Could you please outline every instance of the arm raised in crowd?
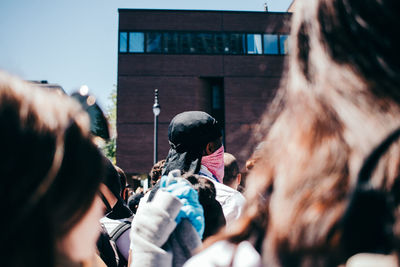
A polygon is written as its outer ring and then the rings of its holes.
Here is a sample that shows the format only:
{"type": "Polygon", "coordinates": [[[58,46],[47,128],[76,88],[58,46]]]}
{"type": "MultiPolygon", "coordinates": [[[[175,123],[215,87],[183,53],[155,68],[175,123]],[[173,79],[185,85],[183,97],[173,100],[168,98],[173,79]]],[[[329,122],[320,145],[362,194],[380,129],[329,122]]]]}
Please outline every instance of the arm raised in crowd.
{"type": "Polygon", "coordinates": [[[132,222],[131,235],[131,266],[172,266],[172,254],[161,248],[166,242],[173,231],[176,227],[175,219],[179,212],[182,205],[179,199],[164,191],[159,191],[151,202],[145,202],[140,205],[132,222]]]}
{"type": "Polygon", "coordinates": [[[201,236],[204,230],[204,217],[202,208],[198,201],[198,194],[186,181],[182,181],[164,182],[151,201],[147,202],[142,201],[132,222],[131,235],[131,261],[130,266],[181,266],[188,258],[192,256],[192,251],[201,244],[201,236]]]}

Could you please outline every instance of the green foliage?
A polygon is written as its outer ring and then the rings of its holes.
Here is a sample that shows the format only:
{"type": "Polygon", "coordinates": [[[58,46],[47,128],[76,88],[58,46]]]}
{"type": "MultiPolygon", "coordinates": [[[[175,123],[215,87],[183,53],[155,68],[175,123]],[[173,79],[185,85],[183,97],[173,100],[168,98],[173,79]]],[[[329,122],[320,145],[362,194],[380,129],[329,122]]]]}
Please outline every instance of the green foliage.
{"type": "Polygon", "coordinates": [[[116,139],[117,138],[113,137],[107,142],[106,142],[104,146],[102,146],[102,150],[105,156],[107,156],[107,158],[111,160],[113,164],[116,164],[116,139]]]}
{"type": "Polygon", "coordinates": [[[109,102],[109,105],[107,106],[106,115],[111,127],[111,131],[115,136],[116,134],[116,128],[117,108],[116,110],[117,104],[117,91],[115,85],[114,86],[114,87],[110,94],[108,98],[109,102]]]}
{"type": "Polygon", "coordinates": [[[116,163],[116,140],[117,136],[116,125],[117,111],[116,113],[117,101],[117,92],[115,84],[114,87],[110,94],[108,98],[109,102],[109,103],[106,109],[106,114],[105,114],[107,118],[109,123],[111,136],[109,141],[104,144],[101,148],[105,156],[107,156],[115,165],[116,163]]]}

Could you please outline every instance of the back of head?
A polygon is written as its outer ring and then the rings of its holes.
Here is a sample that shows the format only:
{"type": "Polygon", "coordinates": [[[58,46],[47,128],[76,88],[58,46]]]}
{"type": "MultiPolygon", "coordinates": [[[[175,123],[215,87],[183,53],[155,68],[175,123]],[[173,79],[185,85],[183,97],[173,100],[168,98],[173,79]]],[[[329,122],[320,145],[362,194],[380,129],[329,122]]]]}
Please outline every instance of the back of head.
{"type": "Polygon", "coordinates": [[[121,198],[121,196],[122,188],[120,175],[117,169],[114,165],[108,158],[104,157],[104,161],[106,162],[106,170],[105,174],[104,183],[107,187],[113,194],[116,198],[121,198]]]}
{"type": "Polygon", "coordinates": [[[121,198],[123,192],[127,186],[127,177],[124,171],[119,167],[115,165],[114,166],[118,173],[120,179],[121,191],[121,198]]]}
{"type": "Polygon", "coordinates": [[[220,125],[218,123],[215,118],[204,112],[200,111],[187,111],[177,115],[172,119],[168,129],[168,138],[171,147],[168,154],[163,171],[163,175],[167,175],[171,170],[178,169],[184,172],[191,172],[196,173],[199,171],[203,152],[209,142],[213,141],[222,136],[220,125]]]}
{"type": "Polygon", "coordinates": [[[216,190],[214,185],[209,179],[193,174],[187,174],[185,177],[193,186],[199,195],[199,202],[203,207],[204,211],[205,223],[205,228],[203,236],[203,240],[217,233],[221,228],[225,226],[226,223],[221,204],[216,200],[216,190]]]}
{"type": "Polygon", "coordinates": [[[291,52],[289,68],[289,76],[288,89],[293,90],[311,88],[310,93],[324,95],[329,95],[335,91],[339,91],[344,94],[359,93],[372,93],[373,97],[384,98],[390,98],[400,104],[400,93],[397,89],[400,84],[400,78],[398,74],[400,70],[400,53],[397,48],[400,44],[400,40],[395,37],[398,33],[398,21],[399,3],[395,0],[385,0],[381,1],[373,0],[362,1],[354,0],[314,0],[312,1],[299,1],[298,8],[293,16],[291,43],[291,52]]]}
{"type": "Polygon", "coordinates": [[[168,138],[172,148],[174,148],[178,152],[191,151],[200,149],[204,149],[208,142],[212,141],[221,136],[221,130],[219,124],[213,117],[206,113],[201,111],[187,111],[177,115],[172,119],[168,129],[168,138]]]}
{"type": "Polygon", "coordinates": [[[97,192],[102,174],[103,166],[101,155],[96,146],[92,142],[89,132],[89,122],[87,114],[82,110],[79,104],[66,96],[36,88],[6,74],[0,72],[0,124],[3,128],[0,132],[0,144],[3,152],[0,156],[0,201],[3,205],[3,213],[6,217],[2,219],[0,225],[3,230],[0,248],[3,266],[55,266],[58,256],[63,251],[58,251],[57,244],[85,214],[91,205],[97,192]]]}
{"type": "MultiPolygon", "coordinates": [[[[287,77],[262,120],[260,131],[264,143],[246,185],[248,206],[236,233],[231,233],[227,238],[233,242],[245,239],[251,240],[258,251],[262,253],[265,265],[280,266],[336,266],[345,262],[349,255],[341,241],[343,237],[342,220],[356,186],[359,172],[364,160],[375,147],[400,125],[400,75],[399,26],[400,2],[395,0],[311,0],[299,1],[293,17],[287,77]]],[[[381,191],[386,198],[391,199],[400,194],[398,183],[400,160],[400,145],[396,142],[385,155],[381,157],[368,186],[374,190],[381,191]]],[[[395,219],[393,225],[388,220],[391,238],[398,240],[397,228],[400,220],[396,219],[398,204],[389,212],[395,219]]],[[[379,216],[379,210],[372,208],[369,216],[379,216]]],[[[399,246],[391,246],[392,251],[399,253],[399,246]]],[[[366,216],[358,221],[369,221],[366,216]]],[[[382,244],[377,244],[376,252],[382,244]]]]}
{"type": "Polygon", "coordinates": [[[111,194],[110,193],[108,197],[104,197],[103,202],[107,207],[107,217],[111,219],[121,219],[129,217],[133,214],[126,205],[124,201],[122,195],[123,190],[121,189],[124,188],[121,184],[121,179],[120,174],[114,164],[108,159],[104,157],[104,161],[106,162],[106,170],[104,180],[103,182],[106,186],[111,194]],[[115,202],[115,204],[111,204],[115,202]]]}
{"type": "Polygon", "coordinates": [[[226,185],[230,185],[236,181],[239,173],[239,167],[236,159],[232,154],[228,153],[224,153],[224,176],[223,183],[226,185]]]}
{"type": "Polygon", "coordinates": [[[154,186],[161,177],[162,175],[162,170],[165,164],[166,159],[162,159],[164,160],[159,161],[155,164],[154,165],[150,171],[149,175],[150,177],[152,186],[154,186]]]}

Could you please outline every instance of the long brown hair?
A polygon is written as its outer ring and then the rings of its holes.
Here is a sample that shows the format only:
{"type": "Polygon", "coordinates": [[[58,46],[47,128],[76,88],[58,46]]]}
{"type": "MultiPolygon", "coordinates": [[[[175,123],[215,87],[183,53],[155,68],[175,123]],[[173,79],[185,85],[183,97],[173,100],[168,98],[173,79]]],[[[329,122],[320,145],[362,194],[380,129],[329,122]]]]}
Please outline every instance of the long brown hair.
{"type": "MultiPolygon", "coordinates": [[[[341,222],[357,182],[357,176],[364,159],[387,135],[400,125],[400,81],[399,22],[398,17],[400,13],[399,2],[395,0],[312,0],[299,2],[293,17],[287,76],[269,109],[264,116],[256,136],[262,136],[261,157],[248,177],[246,194],[247,206],[243,217],[230,231],[217,237],[236,243],[249,239],[262,256],[264,264],[271,266],[335,266],[346,261],[348,253],[344,251],[341,222]]],[[[395,186],[399,173],[400,149],[397,141],[381,158],[372,176],[370,187],[393,195],[400,194],[400,190],[395,186]]],[[[396,220],[393,226],[393,239],[398,237],[396,220]]],[[[398,247],[392,246],[392,251],[398,251],[398,247]]],[[[360,217],[360,221],[370,219],[360,217]]],[[[375,216],[372,209],[370,216],[375,216]]]]}
{"type": "Polygon", "coordinates": [[[0,72],[0,146],[3,150],[0,154],[0,198],[2,217],[0,225],[2,232],[0,246],[1,264],[5,266],[28,266],[55,267],[63,252],[57,250],[57,242],[61,240],[83,216],[92,204],[100,184],[103,170],[103,161],[100,153],[93,143],[89,134],[89,123],[87,114],[83,111],[79,104],[67,97],[32,86],[0,72]]]}

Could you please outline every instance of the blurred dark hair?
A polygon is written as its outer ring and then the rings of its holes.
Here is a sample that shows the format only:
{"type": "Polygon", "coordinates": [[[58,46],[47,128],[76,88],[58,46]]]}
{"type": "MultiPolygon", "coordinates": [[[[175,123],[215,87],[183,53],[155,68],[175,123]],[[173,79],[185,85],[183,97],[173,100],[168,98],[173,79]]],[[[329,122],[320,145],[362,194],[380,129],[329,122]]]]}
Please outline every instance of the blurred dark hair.
{"type": "Polygon", "coordinates": [[[226,185],[231,185],[236,179],[239,173],[239,167],[236,159],[232,154],[228,153],[224,153],[224,174],[223,183],[226,185]]]}
{"type": "Polygon", "coordinates": [[[135,193],[129,197],[127,202],[128,202],[129,209],[134,213],[136,213],[137,209],[141,199],[144,195],[143,193],[135,193]]]}
{"type": "Polygon", "coordinates": [[[119,167],[115,165],[114,166],[117,171],[119,175],[121,188],[121,196],[126,203],[127,199],[124,198],[124,192],[127,186],[127,177],[124,171],[119,167]]]}
{"type": "Polygon", "coordinates": [[[89,132],[89,120],[87,115],[75,101],[66,96],[36,88],[0,72],[0,124],[2,128],[0,132],[0,145],[2,149],[0,156],[0,201],[3,205],[2,212],[4,217],[1,221],[0,226],[3,230],[0,248],[3,266],[31,266],[54,267],[58,259],[63,252],[57,250],[57,244],[80,220],[88,210],[92,204],[100,184],[103,170],[102,156],[92,141],[89,132]]]}
{"type": "Polygon", "coordinates": [[[105,172],[105,176],[103,180],[103,182],[116,198],[120,198],[122,191],[121,178],[117,168],[116,167],[108,158],[104,157],[104,161],[106,162],[105,172]]]}
{"type": "Polygon", "coordinates": [[[199,201],[202,206],[204,210],[205,224],[205,230],[203,236],[203,240],[215,234],[224,227],[226,223],[221,204],[216,200],[216,190],[214,184],[208,179],[195,174],[187,174],[182,177],[187,179],[193,186],[199,195],[199,201]]]}
{"type": "Polygon", "coordinates": [[[149,174],[151,181],[151,185],[154,186],[161,177],[162,175],[162,170],[165,164],[166,160],[164,159],[163,159],[154,164],[154,165],[151,170],[149,174]]]}

